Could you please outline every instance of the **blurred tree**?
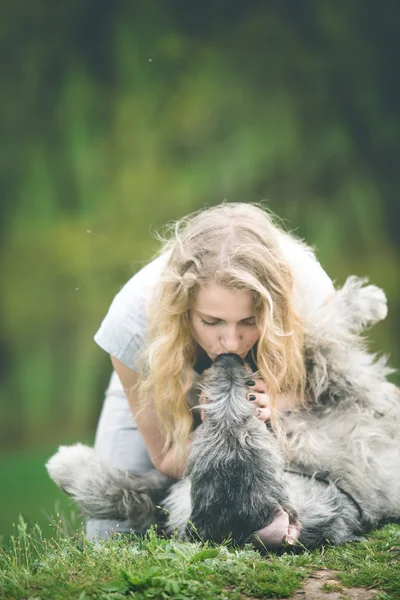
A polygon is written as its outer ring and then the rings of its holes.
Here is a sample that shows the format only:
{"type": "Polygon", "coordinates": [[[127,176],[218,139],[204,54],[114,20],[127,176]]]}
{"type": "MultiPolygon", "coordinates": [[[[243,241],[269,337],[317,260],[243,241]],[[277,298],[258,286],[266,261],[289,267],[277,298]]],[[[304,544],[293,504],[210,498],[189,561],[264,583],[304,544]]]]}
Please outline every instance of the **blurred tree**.
{"type": "Polygon", "coordinates": [[[5,51],[1,105],[4,144],[0,147],[2,252],[0,257],[2,309],[0,343],[2,363],[0,440],[4,447],[39,444],[92,433],[110,366],[91,339],[114,294],[157,248],[149,230],[211,202],[272,199],[268,205],[320,251],[318,255],[331,276],[341,284],[350,272],[368,276],[389,293],[389,320],[374,332],[374,346],[391,352],[394,365],[400,357],[396,335],[400,314],[397,292],[400,281],[398,219],[399,82],[394,75],[399,46],[398,23],[400,8],[394,0],[383,3],[298,1],[194,3],[176,1],[123,2],[34,0],[27,4],[2,0],[0,38],[5,51]]]}

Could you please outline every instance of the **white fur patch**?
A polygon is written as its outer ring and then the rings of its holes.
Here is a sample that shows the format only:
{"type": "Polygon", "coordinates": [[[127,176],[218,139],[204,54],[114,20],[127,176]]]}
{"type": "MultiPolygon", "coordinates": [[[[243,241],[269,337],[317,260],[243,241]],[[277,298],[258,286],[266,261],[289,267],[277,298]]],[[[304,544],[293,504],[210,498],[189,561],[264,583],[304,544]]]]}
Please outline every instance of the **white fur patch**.
{"type": "Polygon", "coordinates": [[[45,465],[52,480],[66,492],[71,493],[79,492],[81,486],[81,482],[87,478],[90,474],[97,470],[101,469],[102,464],[100,460],[93,449],[83,444],[79,443],[71,446],[60,446],[56,454],[53,455],[45,465]]]}

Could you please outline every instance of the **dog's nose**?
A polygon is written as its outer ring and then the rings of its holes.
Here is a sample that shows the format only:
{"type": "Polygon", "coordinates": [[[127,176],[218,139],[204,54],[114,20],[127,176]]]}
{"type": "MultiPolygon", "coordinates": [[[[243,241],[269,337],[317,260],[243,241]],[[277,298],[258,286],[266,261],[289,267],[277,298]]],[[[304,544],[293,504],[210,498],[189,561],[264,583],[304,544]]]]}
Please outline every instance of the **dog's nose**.
{"type": "Polygon", "coordinates": [[[214,364],[221,365],[227,368],[237,366],[238,364],[243,366],[244,365],[244,361],[243,360],[239,355],[230,353],[224,353],[226,354],[221,354],[216,357],[214,361],[214,364]]]}

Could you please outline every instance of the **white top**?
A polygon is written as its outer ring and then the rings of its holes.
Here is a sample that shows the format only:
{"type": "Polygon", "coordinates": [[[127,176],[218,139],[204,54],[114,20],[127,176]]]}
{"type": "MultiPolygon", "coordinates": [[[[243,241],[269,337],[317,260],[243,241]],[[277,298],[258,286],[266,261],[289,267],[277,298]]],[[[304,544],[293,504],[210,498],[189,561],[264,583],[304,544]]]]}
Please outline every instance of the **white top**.
{"type": "MultiPolygon", "coordinates": [[[[154,287],[158,282],[167,261],[167,255],[163,254],[148,264],[133,276],[124,286],[115,297],[94,339],[99,346],[134,371],[139,371],[139,355],[147,330],[146,304],[154,287]]],[[[294,301],[298,314],[306,320],[324,301],[334,290],[333,283],[321,266],[312,251],[307,248],[298,240],[287,233],[279,232],[278,238],[282,254],[293,274],[294,280],[294,301]]],[[[115,371],[110,380],[109,392],[124,393],[121,383],[115,371]]]]}

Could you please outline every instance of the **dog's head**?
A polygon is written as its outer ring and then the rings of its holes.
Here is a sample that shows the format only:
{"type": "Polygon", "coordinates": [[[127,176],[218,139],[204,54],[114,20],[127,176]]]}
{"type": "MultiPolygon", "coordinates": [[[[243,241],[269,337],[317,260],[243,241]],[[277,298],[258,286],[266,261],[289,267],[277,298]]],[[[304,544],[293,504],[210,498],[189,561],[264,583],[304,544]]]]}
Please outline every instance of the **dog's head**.
{"type": "Polygon", "coordinates": [[[241,357],[235,354],[222,354],[217,357],[209,368],[203,374],[200,385],[203,401],[202,407],[209,422],[218,423],[225,423],[228,416],[229,422],[236,426],[254,415],[253,406],[247,401],[247,393],[248,391],[247,382],[254,375],[250,366],[245,363],[241,357]]]}

